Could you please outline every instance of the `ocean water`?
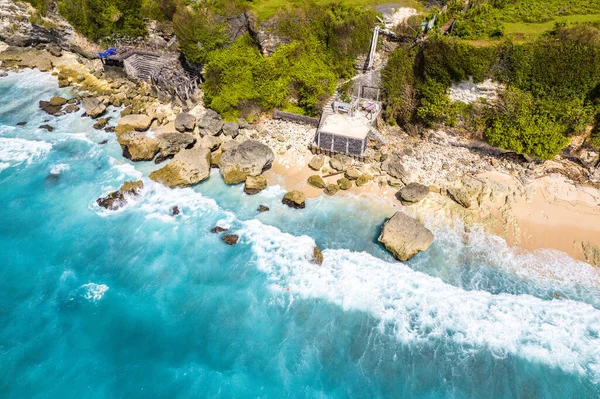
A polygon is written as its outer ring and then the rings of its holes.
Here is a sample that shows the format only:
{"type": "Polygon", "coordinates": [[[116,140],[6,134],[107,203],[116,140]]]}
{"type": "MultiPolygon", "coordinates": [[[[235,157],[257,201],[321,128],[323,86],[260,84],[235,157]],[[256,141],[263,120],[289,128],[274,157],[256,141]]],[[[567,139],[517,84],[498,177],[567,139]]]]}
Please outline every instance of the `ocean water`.
{"type": "MultiPolygon", "coordinates": [[[[29,70],[0,78],[0,362],[0,398],[284,398],[600,398],[600,283],[598,270],[552,250],[524,253],[508,248],[502,240],[472,228],[468,234],[460,225],[428,222],[437,237],[433,247],[406,263],[397,262],[375,241],[382,222],[389,214],[365,201],[342,197],[309,199],[305,210],[292,210],[279,203],[284,190],[275,186],[253,197],[244,195],[240,186],[225,186],[217,172],[195,188],[170,190],[147,179],[153,163],[132,163],[123,159],[114,135],[93,129],[93,121],[76,114],[50,118],[37,108],[37,101],[58,94],[70,96],[51,75],[29,70]],[[124,180],[142,178],[145,185],[142,196],[117,212],[104,211],[94,203],[98,197],[119,187],[124,180]],[[242,238],[237,246],[226,246],[210,229],[217,224],[225,225],[242,238]],[[308,262],[315,242],[323,249],[325,263],[321,267],[308,262]],[[56,128],[52,133],[36,128],[45,122],[56,128]],[[177,204],[182,214],[172,218],[168,210],[177,204]],[[263,203],[272,210],[259,215],[255,209],[263,203]]],[[[118,110],[111,110],[114,124],[118,110]]]]}

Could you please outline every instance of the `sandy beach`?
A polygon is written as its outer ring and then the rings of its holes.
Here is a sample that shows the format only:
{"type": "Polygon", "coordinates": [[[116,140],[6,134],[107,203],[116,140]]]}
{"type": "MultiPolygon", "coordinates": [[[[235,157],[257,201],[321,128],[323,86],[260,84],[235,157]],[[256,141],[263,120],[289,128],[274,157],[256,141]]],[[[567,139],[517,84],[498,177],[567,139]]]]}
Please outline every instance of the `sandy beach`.
{"type": "MultiPolygon", "coordinates": [[[[443,215],[445,220],[459,218],[471,225],[482,225],[488,233],[497,235],[505,239],[510,246],[530,251],[547,248],[561,251],[578,260],[600,266],[600,255],[595,248],[600,248],[600,190],[590,187],[579,186],[567,181],[563,175],[556,174],[533,180],[527,187],[526,194],[513,194],[508,201],[484,202],[478,210],[464,210],[445,195],[433,191],[423,202],[407,207],[401,204],[396,197],[397,189],[373,181],[362,187],[353,186],[349,191],[340,191],[335,195],[352,196],[373,202],[373,206],[380,206],[389,210],[390,214],[399,209],[404,209],[422,219],[443,215]]],[[[299,190],[304,192],[309,199],[323,195],[323,190],[310,186],[307,182],[308,177],[318,173],[307,166],[313,155],[308,151],[304,153],[293,152],[278,156],[272,168],[265,173],[270,184],[279,184],[287,190],[299,190]]],[[[480,177],[508,185],[515,184],[515,177],[495,171],[482,173],[480,177]]],[[[340,174],[324,179],[326,183],[334,183],[344,175],[340,174]]]]}

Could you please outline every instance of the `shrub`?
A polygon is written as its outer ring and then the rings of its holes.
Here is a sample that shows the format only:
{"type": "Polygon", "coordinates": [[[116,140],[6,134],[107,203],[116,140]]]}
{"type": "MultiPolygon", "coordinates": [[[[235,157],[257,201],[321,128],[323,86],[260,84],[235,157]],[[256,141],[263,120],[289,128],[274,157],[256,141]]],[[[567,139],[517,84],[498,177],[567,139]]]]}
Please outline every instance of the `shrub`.
{"type": "Polygon", "coordinates": [[[141,0],[61,0],[58,5],[60,13],[69,21],[78,32],[89,38],[96,40],[113,35],[134,37],[143,36],[147,33],[144,21],[141,15],[141,0]]]}
{"type": "Polygon", "coordinates": [[[551,159],[561,151],[569,141],[564,134],[565,126],[556,121],[554,117],[538,107],[531,94],[517,89],[511,88],[503,94],[500,105],[490,120],[489,126],[486,132],[486,138],[492,145],[509,150],[543,159],[551,159]]]}
{"type": "Polygon", "coordinates": [[[174,28],[181,47],[182,51],[189,60],[196,63],[203,64],[207,61],[207,57],[210,52],[224,47],[227,43],[227,38],[225,32],[225,25],[211,9],[207,8],[203,8],[196,10],[192,10],[187,7],[183,6],[178,8],[173,18],[174,28]]]}

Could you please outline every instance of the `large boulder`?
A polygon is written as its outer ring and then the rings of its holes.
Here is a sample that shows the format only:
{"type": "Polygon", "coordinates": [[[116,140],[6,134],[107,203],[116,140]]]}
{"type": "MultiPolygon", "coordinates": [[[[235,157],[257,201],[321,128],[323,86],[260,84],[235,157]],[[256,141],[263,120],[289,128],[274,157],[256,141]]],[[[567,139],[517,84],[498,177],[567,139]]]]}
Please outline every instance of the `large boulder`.
{"type": "Polygon", "coordinates": [[[106,110],[106,106],[98,98],[92,97],[86,97],[82,99],[82,105],[85,110],[85,115],[89,116],[93,118],[97,118],[103,115],[106,110]]]}
{"type": "Polygon", "coordinates": [[[170,187],[185,187],[194,185],[206,179],[210,176],[210,150],[201,144],[197,144],[191,149],[183,150],[176,154],[172,160],[164,167],[151,173],[149,177],[153,180],[170,187]]]}
{"type": "Polygon", "coordinates": [[[52,97],[49,101],[50,104],[54,106],[59,106],[59,107],[64,105],[67,103],[67,99],[63,98],[65,97],[58,96],[54,96],[56,97],[52,97]]]}
{"type": "Polygon", "coordinates": [[[174,123],[175,129],[180,132],[192,132],[196,125],[196,117],[188,113],[181,113],[176,116],[174,123]]]}
{"type": "Polygon", "coordinates": [[[325,187],[324,192],[324,193],[330,196],[332,196],[336,194],[339,190],[339,186],[335,184],[329,184],[325,187]]]}
{"type": "Polygon", "coordinates": [[[303,192],[296,190],[292,190],[294,191],[287,192],[282,199],[282,203],[290,207],[298,209],[305,209],[305,204],[306,196],[303,192]]]}
{"type": "Polygon", "coordinates": [[[140,179],[139,181],[127,181],[121,186],[119,190],[108,194],[107,196],[99,198],[96,201],[99,206],[111,210],[116,210],[123,206],[127,203],[127,198],[135,197],[139,196],[143,187],[143,183],[140,179]]]}
{"type": "Polygon", "coordinates": [[[257,141],[252,140],[248,140],[235,147],[223,153],[219,163],[219,168],[224,179],[227,184],[237,184],[245,181],[248,176],[258,176],[265,170],[269,168],[274,160],[274,153],[269,147],[257,141]]]}
{"type": "Polygon", "coordinates": [[[388,159],[382,163],[382,170],[386,172],[389,175],[395,178],[406,182],[409,177],[408,173],[401,162],[398,160],[394,160],[388,159]]]}
{"type": "Polygon", "coordinates": [[[471,178],[467,178],[462,181],[462,185],[458,187],[454,187],[448,188],[447,192],[449,197],[459,204],[465,208],[470,208],[474,205],[479,205],[479,198],[483,191],[483,184],[481,181],[471,178]]]}
{"type": "Polygon", "coordinates": [[[308,164],[309,168],[314,169],[312,170],[318,171],[322,168],[324,164],[325,158],[323,155],[315,155],[308,164]]]}
{"type": "Polygon", "coordinates": [[[352,181],[344,177],[337,180],[337,184],[341,190],[349,190],[351,187],[352,189],[352,181]]]}
{"type": "Polygon", "coordinates": [[[237,123],[235,122],[227,122],[223,124],[222,130],[222,134],[229,137],[234,138],[238,136],[239,132],[239,127],[237,123]]]}
{"type": "Polygon", "coordinates": [[[160,152],[160,158],[165,159],[173,156],[179,152],[184,149],[189,149],[193,147],[197,140],[190,134],[186,133],[177,133],[173,132],[171,133],[163,133],[158,136],[158,145],[160,152]]]}
{"type": "Polygon", "coordinates": [[[43,111],[50,115],[55,116],[59,116],[61,113],[61,108],[63,108],[59,105],[53,105],[48,101],[41,100],[40,102],[39,100],[39,108],[43,111]]]}
{"type": "Polygon", "coordinates": [[[429,187],[418,183],[410,183],[397,192],[397,196],[400,201],[405,205],[411,205],[416,203],[424,199],[430,192],[429,187]]]}
{"type": "Polygon", "coordinates": [[[256,194],[262,190],[266,189],[267,185],[267,181],[266,176],[260,175],[258,176],[248,176],[245,181],[244,192],[250,195],[256,194]]]}
{"type": "Polygon", "coordinates": [[[199,130],[201,135],[206,135],[215,136],[221,133],[224,123],[217,113],[213,110],[207,109],[203,116],[198,120],[198,124],[199,130]]]}
{"type": "Polygon", "coordinates": [[[118,122],[116,127],[115,132],[118,135],[128,131],[135,131],[142,132],[148,130],[152,122],[152,118],[146,115],[140,114],[131,114],[120,118],[118,122]]]}
{"type": "Polygon", "coordinates": [[[402,261],[406,261],[410,259],[419,252],[427,250],[433,242],[434,236],[431,232],[415,219],[401,212],[397,212],[391,218],[387,220],[383,226],[381,233],[378,239],[385,247],[389,251],[393,254],[395,258],[402,261]]]}
{"type": "Polygon", "coordinates": [[[130,131],[122,134],[118,137],[118,141],[123,151],[123,156],[133,161],[149,161],[153,159],[159,151],[158,140],[153,138],[146,137],[143,133],[130,131]]]}
{"type": "Polygon", "coordinates": [[[313,175],[308,178],[308,184],[314,187],[322,189],[326,187],[326,183],[324,181],[321,176],[317,175],[313,175]]]}

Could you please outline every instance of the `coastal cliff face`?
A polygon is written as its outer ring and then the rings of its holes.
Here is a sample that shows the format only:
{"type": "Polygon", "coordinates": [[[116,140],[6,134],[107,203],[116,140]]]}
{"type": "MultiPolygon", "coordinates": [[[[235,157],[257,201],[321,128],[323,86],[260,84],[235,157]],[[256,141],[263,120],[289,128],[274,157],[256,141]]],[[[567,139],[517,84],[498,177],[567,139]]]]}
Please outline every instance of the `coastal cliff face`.
{"type": "Polygon", "coordinates": [[[0,40],[11,46],[22,47],[34,47],[38,45],[55,44],[59,48],[79,54],[89,58],[93,57],[97,52],[99,47],[82,36],[78,34],[68,22],[58,14],[50,11],[44,18],[30,5],[25,2],[14,2],[10,0],[0,0],[0,40]]]}

